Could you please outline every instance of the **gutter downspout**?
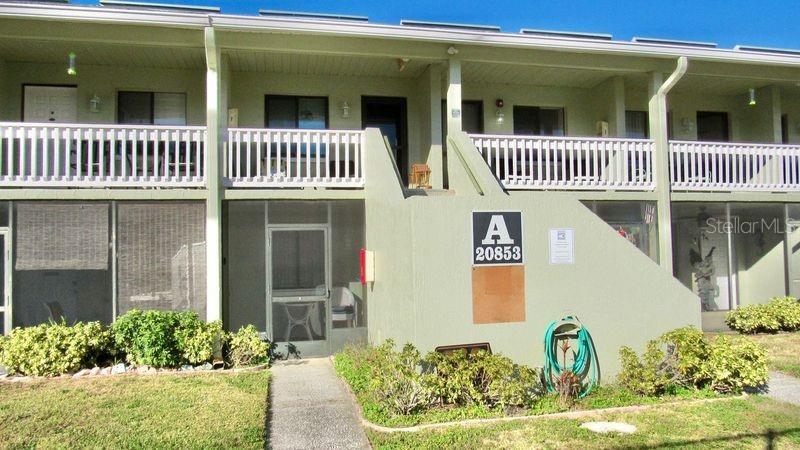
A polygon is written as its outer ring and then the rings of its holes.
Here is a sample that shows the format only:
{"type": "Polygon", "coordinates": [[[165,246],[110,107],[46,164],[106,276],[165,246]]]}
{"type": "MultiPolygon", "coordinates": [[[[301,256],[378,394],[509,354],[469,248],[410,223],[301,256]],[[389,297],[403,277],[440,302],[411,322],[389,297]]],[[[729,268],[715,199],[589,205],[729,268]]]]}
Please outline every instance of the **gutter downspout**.
{"type": "Polygon", "coordinates": [[[658,230],[659,242],[659,263],[669,274],[673,275],[673,252],[671,210],[671,184],[669,168],[670,162],[668,120],[667,95],[686,73],[688,68],[688,57],[679,57],[676,68],[665,82],[661,82],[663,75],[659,73],[651,73],[649,86],[650,96],[649,109],[651,134],[655,145],[655,175],[657,199],[658,230]]]}
{"type": "Polygon", "coordinates": [[[221,130],[220,111],[222,103],[221,52],[216,42],[216,35],[213,26],[209,25],[204,30],[205,53],[207,66],[206,83],[206,127],[205,154],[205,174],[207,191],[206,214],[206,252],[207,290],[206,321],[222,320],[222,250],[221,239],[222,235],[221,224],[221,178],[219,158],[220,154],[221,130]]]}

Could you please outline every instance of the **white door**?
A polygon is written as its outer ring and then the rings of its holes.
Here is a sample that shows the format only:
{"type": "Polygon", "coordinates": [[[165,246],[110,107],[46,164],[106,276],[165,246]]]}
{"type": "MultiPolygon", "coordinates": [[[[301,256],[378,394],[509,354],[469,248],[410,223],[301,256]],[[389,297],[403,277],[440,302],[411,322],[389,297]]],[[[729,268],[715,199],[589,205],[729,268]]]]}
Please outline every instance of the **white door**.
{"type": "Polygon", "coordinates": [[[77,123],[77,87],[49,86],[24,86],[24,103],[23,107],[24,113],[23,121],[28,122],[43,123],[47,122],[58,123],[77,123]]]}

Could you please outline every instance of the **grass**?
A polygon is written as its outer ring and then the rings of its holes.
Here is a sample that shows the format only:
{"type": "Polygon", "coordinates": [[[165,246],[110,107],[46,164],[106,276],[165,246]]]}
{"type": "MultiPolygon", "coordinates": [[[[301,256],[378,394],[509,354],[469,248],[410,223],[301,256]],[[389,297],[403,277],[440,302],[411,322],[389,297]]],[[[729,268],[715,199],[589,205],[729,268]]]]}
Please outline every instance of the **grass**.
{"type": "Polygon", "coordinates": [[[789,333],[765,334],[747,335],[748,338],[762,345],[767,349],[770,360],[770,368],[796,377],[800,377],[800,332],[793,332],[789,333]]]}
{"type": "Polygon", "coordinates": [[[413,433],[383,433],[367,430],[368,437],[376,449],[415,448],[419,449],[542,448],[667,448],[775,448],[800,449],[800,407],[773,401],[767,398],[754,396],[743,399],[733,399],[701,404],[670,405],[633,413],[604,414],[590,420],[605,421],[621,421],[637,425],[638,431],[631,435],[599,435],[578,427],[585,420],[571,419],[545,419],[468,427],[453,427],[440,430],[430,430],[413,433]],[[774,439],[774,447],[766,446],[770,439],[774,439]]]}
{"type": "Polygon", "coordinates": [[[266,406],[269,378],[269,372],[245,372],[232,374],[200,374],[144,376],[128,375],[97,378],[40,380],[27,383],[0,383],[0,448],[113,448],[264,448],[266,406]]]}

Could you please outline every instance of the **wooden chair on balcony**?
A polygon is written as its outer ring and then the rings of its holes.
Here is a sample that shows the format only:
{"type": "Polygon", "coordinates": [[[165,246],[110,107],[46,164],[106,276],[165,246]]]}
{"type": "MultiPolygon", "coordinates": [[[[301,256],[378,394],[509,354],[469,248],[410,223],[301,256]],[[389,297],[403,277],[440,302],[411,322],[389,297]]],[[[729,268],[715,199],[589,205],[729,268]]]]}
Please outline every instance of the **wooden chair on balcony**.
{"type": "Polygon", "coordinates": [[[428,165],[424,164],[413,164],[412,169],[410,175],[410,182],[411,188],[420,189],[431,189],[430,181],[430,177],[431,171],[428,165]]]}

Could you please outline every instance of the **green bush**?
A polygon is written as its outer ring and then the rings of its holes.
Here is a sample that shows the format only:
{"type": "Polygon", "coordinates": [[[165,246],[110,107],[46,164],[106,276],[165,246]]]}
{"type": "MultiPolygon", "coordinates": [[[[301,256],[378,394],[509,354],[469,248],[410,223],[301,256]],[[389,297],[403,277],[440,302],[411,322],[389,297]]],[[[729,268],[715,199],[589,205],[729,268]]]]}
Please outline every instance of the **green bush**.
{"type": "Polygon", "coordinates": [[[65,323],[51,323],[30,327],[13,329],[5,339],[0,350],[0,362],[10,373],[37,376],[52,376],[73,372],[100,364],[113,355],[111,334],[98,322],[80,323],[68,327],[65,323]]]}
{"type": "Polygon", "coordinates": [[[415,347],[408,344],[400,351],[395,351],[393,342],[389,340],[377,347],[349,347],[335,356],[334,366],[337,371],[348,383],[359,398],[366,413],[380,416],[409,415],[427,410],[433,406],[455,406],[483,409],[531,406],[544,392],[539,372],[531,368],[515,364],[509,358],[480,351],[468,356],[464,351],[445,354],[431,352],[423,357],[415,347]]]}
{"type": "Polygon", "coordinates": [[[800,330],[800,301],[793,297],[778,297],[773,299],[765,306],[771,311],[773,315],[779,322],[781,330],[788,331],[795,331],[800,330]]]}
{"type": "Polygon", "coordinates": [[[219,323],[206,323],[200,320],[195,312],[146,311],[132,310],[117,318],[111,328],[114,340],[118,348],[123,351],[128,362],[135,365],[147,365],[155,367],[178,367],[185,364],[199,364],[210,361],[221,338],[221,327],[219,323]]]}
{"type": "Polygon", "coordinates": [[[700,331],[693,328],[688,327],[671,331],[654,340],[648,342],[646,352],[640,357],[628,347],[623,347],[619,350],[622,369],[618,376],[619,383],[624,387],[641,395],[656,395],[671,394],[683,388],[711,389],[723,393],[739,392],[746,387],[758,387],[767,380],[767,360],[765,351],[762,347],[743,338],[732,339],[722,335],[707,341],[700,331]]]}
{"type": "Polygon", "coordinates": [[[495,406],[503,407],[516,406],[524,407],[531,406],[535,400],[543,394],[539,373],[530,367],[518,365],[505,356],[492,354],[482,350],[469,355],[463,350],[444,354],[433,351],[427,355],[424,362],[430,367],[435,377],[430,378],[435,395],[444,404],[495,406]]]}
{"type": "Polygon", "coordinates": [[[743,333],[750,334],[762,332],[773,333],[780,330],[781,325],[773,310],[765,305],[746,305],[738,308],[729,312],[726,317],[726,324],[732,329],[743,333]]]}
{"type": "Polygon", "coordinates": [[[755,387],[763,385],[768,380],[768,362],[766,352],[761,346],[745,338],[739,337],[732,339],[728,336],[720,335],[708,344],[706,358],[703,362],[696,377],[701,385],[707,386],[718,392],[727,393],[737,393],[748,387],[755,387]]]}
{"type": "Polygon", "coordinates": [[[254,326],[249,325],[241,328],[238,332],[230,334],[228,343],[229,347],[229,351],[228,355],[230,364],[234,367],[244,367],[268,363],[270,356],[270,344],[262,340],[254,326]]]}
{"type": "Polygon", "coordinates": [[[732,329],[746,334],[759,333],[773,333],[779,331],[795,331],[800,330],[800,301],[793,297],[777,297],[764,304],[748,305],[729,312],[726,317],[726,323],[732,329]]]}

